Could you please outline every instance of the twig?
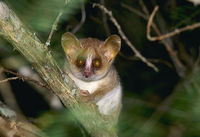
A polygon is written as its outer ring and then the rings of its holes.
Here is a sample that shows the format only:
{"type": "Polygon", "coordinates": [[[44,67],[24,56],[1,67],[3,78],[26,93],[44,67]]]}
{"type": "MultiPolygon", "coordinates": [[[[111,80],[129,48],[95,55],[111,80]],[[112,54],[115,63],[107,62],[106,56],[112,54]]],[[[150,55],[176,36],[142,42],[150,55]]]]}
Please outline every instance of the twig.
{"type": "Polygon", "coordinates": [[[82,26],[84,23],[86,19],[86,15],[84,3],[84,0],[82,0],[81,9],[81,13],[82,15],[80,23],[72,30],[72,33],[76,33],[82,26]]]}
{"type": "Polygon", "coordinates": [[[10,77],[12,78],[3,79],[5,80],[0,80],[0,84],[3,83],[13,80],[16,80],[21,78],[19,77],[10,77]]]}
{"type": "MultiPolygon", "coordinates": [[[[23,58],[20,56],[14,56],[12,57],[6,58],[2,61],[4,62],[3,64],[7,70],[15,70],[19,75],[28,77],[37,81],[39,81],[45,84],[45,83],[41,78],[38,73],[33,70],[30,65],[25,65],[21,62],[25,61],[20,60],[23,58]],[[12,63],[13,62],[15,63],[12,63]]],[[[49,92],[49,89],[47,88],[41,88],[41,86],[30,81],[27,81],[35,90],[37,92],[42,96],[43,96],[44,100],[48,103],[50,108],[53,110],[60,110],[58,109],[63,108],[63,106],[59,99],[52,93],[54,92],[49,92]]],[[[9,90],[10,88],[10,92],[12,92],[10,87],[10,83],[8,81],[7,83],[1,84],[0,87],[1,89],[1,87],[5,90],[1,90],[2,93],[8,94],[7,90],[9,90]]],[[[9,97],[9,98],[5,100],[14,100],[9,97]]],[[[0,73],[1,71],[1,66],[0,68],[0,73]]],[[[2,71],[3,73],[3,69],[2,67],[2,71]]],[[[1,79],[6,79],[4,78],[3,78],[1,79]]],[[[6,104],[8,104],[7,101],[6,104]]],[[[9,106],[11,106],[10,104],[9,106]]]]}
{"type": "MultiPolygon", "coordinates": [[[[141,2],[140,3],[144,12],[145,12],[145,14],[136,9],[135,9],[124,3],[121,3],[122,7],[123,7],[134,13],[140,17],[144,18],[143,19],[148,21],[149,17],[149,13],[148,15],[149,11],[148,13],[147,9],[142,0],[140,0],[141,2]]],[[[152,27],[157,34],[160,35],[161,35],[161,34],[157,27],[154,23],[152,23],[152,27]]]]}
{"type": "Polygon", "coordinates": [[[153,19],[155,15],[159,8],[160,7],[156,6],[155,7],[151,15],[150,16],[149,21],[148,19],[147,30],[147,34],[146,32],[147,37],[150,41],[163,40],[173,36],[179,34],[184,31],[196,29],[196,28],[200,27],[200,21],[199,23],[191,24],[193,25],[188,25],[182,28],[176,29],[173,31],[163,35],[159,36],[152,37],[150,34],[150,30],[152,29],[150,29],[152,25],[153,19]]]}
{"type": "MultiPolygon", "coordinates": [[[[37,90],[34,90],[44,97],[45,100],[53,110],[57,110],[61,108],[63,108],[61,103],[59,99],[51,92],[49,92],[50,88],[41,88],[41,86],[30,81],[26,81],[28,82],[37,90]]],[[[17,74],[28,77],[39,82],[43,83],[45,86],[44,82],[38,74],[39,73],[34,72],[30,67],[31,66],[21,66],[15,69],[19,70],[17,74]]]]}
{"type": "Polygon", "coordinates": [[[155,14],[159,8],[159,6],[155,6],[155,7],[152,13],[149,18],[147,25],[147,29],[146,34],[148,39],[151,40],[150,32],[150,28],[153,20],[153,18],[155,14]]]}
{"type": "MultiPolygon", "coordinates": [[[[184,77],[185,75],[185,68],[184,66],[177,56],[176,51],[173,50],[173,48],[168,41],[164,40],[161,40],[161,42],[165,47],[169,55],[172,60],[172,62],[173,62],[176,69],[177,73],[180,77],[184,77]]],[[[146,17],[144,17],[137,13],[140,11],[136,12],[135,13],[136,9],[132,10],[129,9],[133,9],[133,8],[127,5],[125,6],[129,8],[126,8],[131,11],[137,15],[141,17],[143,17],[143,19],[148,20],[150,16],[149,12],[146,7],[143,1],[144,0],[139,0],[139,4],[140,4],[143,10],[143,11],[146,15],[146,17]]],[[[152,27],[159,37],[160,35],[161,37],[161,33],[156,25],[152,22],[152,27]]]]}
{"type": "Polygon", "coordinates": [[[47,40],[45,44],[46,46],[46,47],[50,45],[51,39],[53,35],[54,32],[56,31],[58,22],[59,22],[60,18],[63,14],[64,12],[64,7],[72,0],[65,0],[64,6],[60,11],[57,16],[53,24],[49,35],[47,40]]]}
{"type": "Polygon", "coordinates": [[[148,16],[149,16],[149,12],[143,1],[144,0],[139,0],[139,4],[140,4],[144,13],[148,16]]]}
{"type": "MultiPolygon", "coordinates": [[[[39,81],[33,79],[29,77],[21,75],[15,72],[9,70],[3,69],[3,71],[14,75],[16,76],[16,79],[9,79],[12,80],[21,79],[26,80],[32,82],[41,87],[43,87],[47,89],[48,90],[50,90],[50,88],[48,87],[49,86],[39,81]]],[[[13,78],[15,78],[14,76],[13,78]]]]}
{"type": "Polygon", "coordinates": [[[50,45],[50,43],[52,36],[54,32],[55,30],[56,32],[58,21],[59,23],[59,20],[63,13],[63,10],[61,10],[58,14],[52,26],[52,28],[49,35],[47,40],[45,44],[46,46],[46,47],[50,45]]]}
{"type": "Polygon", "coordinates": [[[95,3],[94,2],[93,7],[97,7],[99,8],[107,14],[110,18],[110,19],[117,28],[117,29],[119,33],[122,38],[132,50],[135,54],[136,57],[140,58],[143,62],[147,64],[147,66],[151,67],[152,68],[157,72],[158,72],[158,68],[153,64],[146,59],[145,57],[140,54],[140,53],[129,40],[125,35],[121,28],[121,27],[115,18],[113,17],[112,12],[107,9],[102,5],[97,3],[95,3]]]}
{"type": "Polygon", "coordinates": [[[121,5],[124,9],[125,8],[134,13],[140,17],[144,18],[144,19],[148,20],[148,16],[147,16],[138,10],[135,9],[124,3],[121,3],[121,5]]]}
{"type": "MultiPolygon", "coordinates": [[[[163,40],[160,41],[164,44],[164,45],[170,56],[175,66],[177,73],[180,77],[185,77],[185,67],[182,63],[177,56],[176,52],[173,49],[167,41],[163,39],[163,40]]],[[[150,32],[150,28],[153,21],[153,18],[155,14],[159,8],[160,7],[156,6],[155,7],[152,13],[149,18],[147,25],[147,34],[146,34],[148,39],[150,38],[151,40],[150,32]]],[[[154,29],[157,33],[158,35],[158,37],[162,37],[162,36],[158,30],[159,29],[155,29],[157,30],[154,29]]],[[[156,26],[154,28],[158,28],[156,26]]],[[[141,5],[144,6],[146,5],[141,5]]]]}
{"type": "MultiPolygon", "coordinates": [[[[107,36],[111,35],[111,33],[107,22],[107,18],[106,14],[102,11],[102,15],[103,23],[105,30],[107,36]]],[[[105,6],[105,1],[104,0],[100,0],[100,3],[105,6]]]]}
{"type": "MultiPolygon", "coordinates": [[[[18,104],[14,94],[13,94],[10,83],[6,82],[2,83],[0,85],[0,93],[2,97],[6,104],[19,113],[22,114],[22,112],[18,104]]],[[[0,80],[6,79],[5,75],[2,73],[3,71],[4,70],[0,71],[0,80]]],[[[1,66],[0,68],[1,70],[1,66]]]]}

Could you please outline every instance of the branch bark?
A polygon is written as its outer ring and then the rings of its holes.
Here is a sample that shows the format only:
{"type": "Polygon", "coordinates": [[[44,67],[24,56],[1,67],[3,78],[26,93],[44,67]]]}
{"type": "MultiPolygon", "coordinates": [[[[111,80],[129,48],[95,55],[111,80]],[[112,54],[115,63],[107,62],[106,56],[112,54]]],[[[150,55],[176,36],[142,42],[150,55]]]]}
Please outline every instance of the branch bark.
{"type": "Polygon", "coordinates": [[[41,137],[47,137],[46,135],[35,126],[29,122],[25,119],[24,120],[23,116],[19,115],[5,105],[0,101],[0,132],[0,136],[7,137],[17,137],[15,136],[22,137],[41,137]]]}
{"type": "Polygon", "coordinates": [[[135,56],[139,58],[142,61],[148,66],[152,68],[153,70],[157,72],[159,71],[157,67],[146,59],[135,47],[126,36],[124,32],[122,31],[121,27],[115,18],[113,17],[112,12],[107,9],[107,8],[100,4],[96,3],[95,4],[94,2],[93,7],[97,7],[99,8],[106,14],[110,17],[110,19],[112,22],[116,27],[118,31],[118,32],[122,38],[132,50],[135,54],[135,56]]]}
{"type": "Polygon", "coordinates": [[[59,98],[61,100],[65,107],[69,108],[71,112],[75,115],[78,120],[92,136],[97,137],[117,137],[117,134],[115,128],[113,128],[112,122],[102,117],[99,113],[96,106],[93,104],[89,104],[79,103],[79,90],[72,80],[68,76],[67,74],[64,74],[57,64],[48,50],[46,45],[39,40],[28,28],[26,28],[14,12],[10,9],[8,7],[4,2],[0,1],[0,35],[10,42],[13,46],[16,49],[28,60],[33,67],[39,74],[42,78],[49,86],[52,90],[59,98]]]}

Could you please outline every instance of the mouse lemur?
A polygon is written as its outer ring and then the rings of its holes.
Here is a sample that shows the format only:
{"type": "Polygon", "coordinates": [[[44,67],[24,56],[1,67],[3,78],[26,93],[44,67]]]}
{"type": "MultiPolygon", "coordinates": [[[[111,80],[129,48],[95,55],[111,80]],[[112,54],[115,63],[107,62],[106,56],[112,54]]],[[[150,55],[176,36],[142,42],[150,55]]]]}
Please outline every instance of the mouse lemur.
{"type": "Polygon", "coordinates": [[[61,43],[67,58],[65,65],[65,71],[69,76],[81,90],[81,95],[88,100],[94,102],[98,107],[100,114],[107,115],[111,116],[117,120],[120,112],[121,106],[122,90],[118,75],[113,65],[113,62],[116,56],[120,49],[121,45],[121,41],[120,37],[116,35],[112,35],[108,37],[105,41],[101,41],[97,39],[93,38],[86,38],[78,40],[73,34],[68,32],[64,34],[63,33],[61,43]]]}

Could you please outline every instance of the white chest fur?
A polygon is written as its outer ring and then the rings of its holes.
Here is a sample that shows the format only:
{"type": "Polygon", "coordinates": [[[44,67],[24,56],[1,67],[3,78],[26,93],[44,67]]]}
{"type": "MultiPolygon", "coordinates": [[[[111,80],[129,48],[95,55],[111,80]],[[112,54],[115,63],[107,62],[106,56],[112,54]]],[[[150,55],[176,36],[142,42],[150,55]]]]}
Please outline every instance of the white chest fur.
{"type": "Polygon", "coordinates": [[[98,106],[100,113],[104,114],[105,115],[109,115],[115,113],[116,113],[117,110],[118,112],[121,106],[121,103],[122,91],[120,83],[119,85],[114,88],[114,89],[109,92],[96,103],[97,107],[98,106]]]}
{"type": "Polygon", "coordinates": [[[77,78],[70,73],[69,74],[70,77],[73,81],[74,79],[74,81],[79,88],[83,90],[88,90],[88,91],[91,95],[98,87],[103,81],[104,83],[104,80],[93,81],[91,82],[86,82],[77,78]]]}
{"type": "MultiPolygon", "coordinates": [[[[118,85],[101,98],[96,104],[98,106],[99,112],[105,115],[109,115],[116,112],[120,107],[121,103],[121,99],[122,93],[121,85],[119,83],[118,85]]],[[[75,82],[78,87],[83,90],[88,90],[91,95],[101,84],[101,83],[107,81],[103,79],[97,81],[87,82],[81,80],[77,78],[71,74],[69,72],[69,75],[75,82]]]]}

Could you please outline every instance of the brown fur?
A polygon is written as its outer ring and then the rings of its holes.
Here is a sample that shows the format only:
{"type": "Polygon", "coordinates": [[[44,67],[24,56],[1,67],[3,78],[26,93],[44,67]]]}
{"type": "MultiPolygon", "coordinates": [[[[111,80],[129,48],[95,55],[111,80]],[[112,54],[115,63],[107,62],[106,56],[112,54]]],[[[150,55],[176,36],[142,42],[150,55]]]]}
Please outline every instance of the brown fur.
{"type": "Polygon", "coordinates": [[[99,47],[100,47],[101,44],[103,44],[103,42],[97,39],[93,38],[87,38],[83,39],[80,39],[80,43],[81,42],[83,48],[94,47],[94,48],[99,47]]]}
{"type": "MultiPolygon", "coordinates": [[[[82,97],[81,96],[82,101],[93,101],[93,102],[98,104],[99,100],[100,102],[106,94],[116,88],[120,87],[119,89],[121,89],[120,83],[118,77],[117,73],[115,69],[112,65],[112,61],[113,62],[115,57],[119,51],[120,50],[121,42],[120,38],[116,35],[109,36],[105,41],[101,41],[97,39],[93,38],[87,38],[78,40],[73,34],[69,33],[65,33],[62,37],[62,45],[65,52],[67,56],[67,60],[68,60],[66,63],[67,67],[66,67],[65,71],[70,74],[73,79],[79,86],[79,88],[84,88],[86,89],[81,89],[82,97]],[[96,60],[94,59],[98,59],[100,62],[100,67],[96,67],[91,65],[92,61],[96,60]],[[85,60],[86,63],[82,66],[78,66],[76,61],[81,58],[85,60]],[[86,70],[86,65],[88,69],[88,72],[91,72],[91,75],[87,77],[85,74],[86,70]],[[91,81],[91,87],[88,86],[91,81]],[[86,91],[89,90],[90,92],[86,91]],[[95,84],[92,83],[97,83],[95,84]]],[[[117,110],[112,110],[115,111],[112,115],[116,120],[118,116],[121,108],[121,105],[120,103],[116,101],[116,104],[120,104],[118,107],[117,105],[117,110]]],[[[116,95],[120,95],[118,91],[116,95]]],[[[108,110],[110,109],[106,109],[104,110],[108,110]]],[[[111,106],[110,111],[112,108],[111,106]]]]}

